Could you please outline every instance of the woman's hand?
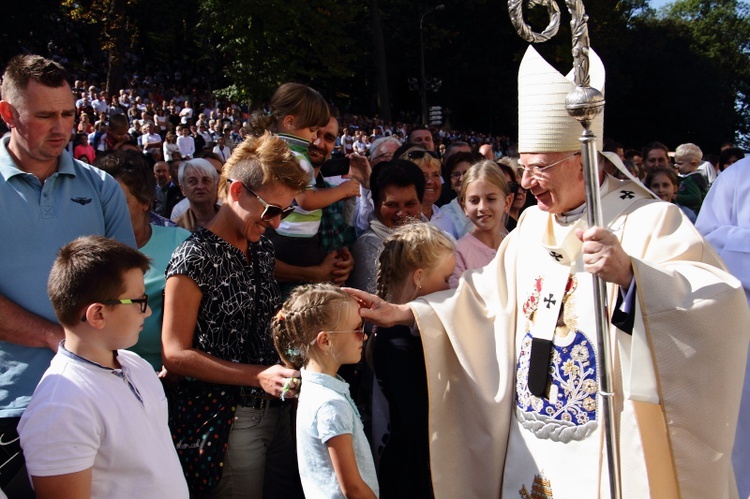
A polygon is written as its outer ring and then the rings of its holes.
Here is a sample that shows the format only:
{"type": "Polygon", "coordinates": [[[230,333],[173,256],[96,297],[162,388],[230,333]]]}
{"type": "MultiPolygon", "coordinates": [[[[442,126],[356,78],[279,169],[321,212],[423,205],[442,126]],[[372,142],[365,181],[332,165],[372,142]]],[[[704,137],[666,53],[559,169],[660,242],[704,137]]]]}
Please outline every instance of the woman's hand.
{"type": "Polygon", "coordinates": [[[298,396],[300,384],[301,373],[297,370],[291,369],[278,364],[269,367],[258,373],[258,379],[260,386],[265,392],[274,397],[281,398],[282,394],[287,398],[293,398],[298,396]]]}
{"type": "Polygon", "coordinates": [[[337,258],[335,264],[334,276],[333,283],[339,286],[343,285],[348,278],[354,267],[354,261],[349,248],[344,246],[337,251],[337,258]]]}
{"type": "Polygon", "coordinates": [[[381,327],[391,327],[397,325],[404,325],[411,326],[414,322],[414,316],[410,307],[406,304],[402,304],[398,305],[389,303],[382,299],[369,293],[357,289],[344,287],[342,289],[351,295],[360,305],[360,316],[367,321],[375,324],[381,327]]]}
{"type": "Polygon", "coordinates": [[[175,388],[178,384],[182,377],[170,372],[163,366],[162,367],[161,371],[156,374],[160,380],[165,388],[175,388]]]}

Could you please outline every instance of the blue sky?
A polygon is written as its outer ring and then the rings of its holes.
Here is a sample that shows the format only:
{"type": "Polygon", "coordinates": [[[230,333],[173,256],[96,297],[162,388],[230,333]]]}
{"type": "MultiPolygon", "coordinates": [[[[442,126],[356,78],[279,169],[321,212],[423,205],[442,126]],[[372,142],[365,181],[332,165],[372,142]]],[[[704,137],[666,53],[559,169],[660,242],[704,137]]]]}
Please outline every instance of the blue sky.
{"type": "Polygon", "coordinates": [[[672,3],[672,1],[670,0],[650,0],[650,4],[652,8],[657,9],[667,4],[672,3]]]}

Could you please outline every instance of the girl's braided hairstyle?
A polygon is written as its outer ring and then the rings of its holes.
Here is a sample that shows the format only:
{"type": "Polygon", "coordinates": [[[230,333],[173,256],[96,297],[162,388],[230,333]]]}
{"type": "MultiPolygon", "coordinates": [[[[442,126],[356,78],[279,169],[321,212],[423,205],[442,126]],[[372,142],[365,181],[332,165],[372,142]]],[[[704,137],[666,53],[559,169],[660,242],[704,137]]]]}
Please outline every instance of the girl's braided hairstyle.
{"type": "Polygon", "coordinates": [[[410,301],[413,297],[403,298],[402,293],[403,281],[415,270],[419,268],[431,269],[435,267],[446,252],[455,252],[455,244],[452,239],[434,225],[423,222],[413,222],[397,228],[384,242],[384,247],[379,259],[379,268],[377,277],[376,294],[386,301],[400,303],[410,301]]]}
{"type": "Polygon", "coordinates": [[[292,293],[272,321],[272,333],[274,344],[281,358],[288,367],[299,369],[305,366],[309,357],[309,349],[320,331],[336,327],[341,319],[343,313],[346,309],[344,303],[357,303],[350,295],[336,286],[327,283],[298,286],[292,293]]]}

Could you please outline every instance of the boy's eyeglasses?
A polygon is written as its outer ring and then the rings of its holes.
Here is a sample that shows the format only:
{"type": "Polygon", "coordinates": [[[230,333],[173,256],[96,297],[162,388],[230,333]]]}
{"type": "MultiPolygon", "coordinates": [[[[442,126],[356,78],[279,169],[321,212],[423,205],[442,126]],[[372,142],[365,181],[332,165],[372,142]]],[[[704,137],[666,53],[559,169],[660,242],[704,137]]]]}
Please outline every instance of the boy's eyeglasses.
{"type": "MultiPolygon", "coordinates": [[[[240,182],[243,187],[259,201],[264,206],[264,210],[261,215],[261,220],[268,222],[272,221],[275,218],[280,216],[282,220],[289,216],[295,209],[294,204],[284,208],[277,205],[268,203],[253,191],[246,186],[243,182],[240,182]]],[[[228,177],[227,182],[231,184],[237,180],[234,179],[229,179],[228,177]]]]}
{"type": "MultiPolygon", "coordinates": [[[[148,305],[148,295],[144,294],[142,298],[132,299],[104,300],[106,301],[97,302],[105,305],[138,304],[141,313],[145,313],[147,309],[148,305]]],[[[86,316],[84,315],[81,320],[82,322],[86,322],[86,316]]]]}
{"type": "Polygon", "coordinates": [[[98,302],[105,305],[131,304],[139,304],[141,313],[145,313],[148,306],[148,295],[144,293],[143,298],[133,299],[129,299],[109,300],[98,302]]]}
{"type": "Polygon", "coordinates": [[[425,155],[429,155],[436,159],[439,159],[438,154],[432,151],[426,150],[412,150],[407,153],[407,157],[411,160],[414,159],[418,160],[424,158],[425,155]]]}

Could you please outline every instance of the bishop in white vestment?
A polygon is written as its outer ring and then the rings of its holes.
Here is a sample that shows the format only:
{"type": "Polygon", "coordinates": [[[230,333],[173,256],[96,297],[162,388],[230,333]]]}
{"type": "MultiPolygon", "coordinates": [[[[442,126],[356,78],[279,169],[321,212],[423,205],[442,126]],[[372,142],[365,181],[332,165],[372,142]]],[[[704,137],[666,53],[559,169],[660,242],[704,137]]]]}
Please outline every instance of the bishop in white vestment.
{"type": "MultiPolygon", "coordinates": [[[[351,292],[363,302],[362,317],[384,325],[416,322],[424,344],[428,380],[430,453],[435,496],[439,498],[596,498],[609,496],[609,480],[601,416],[600,378],[591,273],[606,281],[612,324],[608,332],[613,344],[616,427],[620,450],[623,498],[737,498],[731,458],[749,336],[750,317],[740,283],[728,273],[722,261],[675,205],[654,199],[640,182],[603,177],[601,186],[603,227],[587,228],[578,123],[567,115],[563,100],[573,85],[570,77],[563,77],[530,48],[519,70],[519,147],[523,186],[537,198],[538,206],[527,209],[488,267],[465,273],[457,289],[426,296],[405,306],[392,306],[364,293],[351,292]]],[[[604,75],[602,63],[591,51],[591,85],[603,91],[604,75]]],[[[601,117],[591,125],[595,135],[602,137],[601,117]]]]}

